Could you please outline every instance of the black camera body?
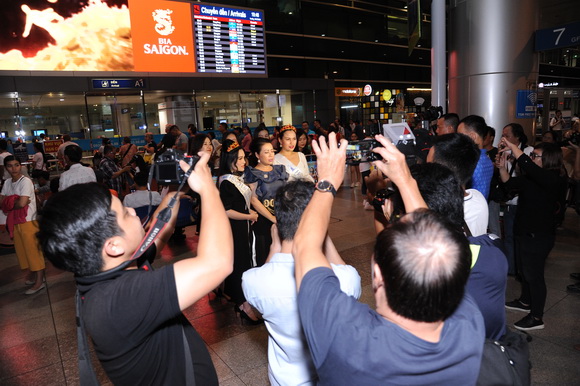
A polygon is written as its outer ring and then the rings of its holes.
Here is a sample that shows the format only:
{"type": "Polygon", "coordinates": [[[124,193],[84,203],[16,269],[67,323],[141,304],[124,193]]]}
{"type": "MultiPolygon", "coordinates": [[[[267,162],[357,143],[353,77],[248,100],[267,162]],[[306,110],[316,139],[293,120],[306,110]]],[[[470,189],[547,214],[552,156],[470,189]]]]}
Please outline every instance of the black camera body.
{"type": "Polygon", "coordinates": [[[376,211],[382,213],[383,211],[382,207],[385,203],[386,200],[393,196],[396,192],[392,187],[388,187],[390,188],[382,189],[377,191],[374,198],[373,199],[372,204],[375,210],[376,211]]]}
{"type": "Polygon", "coordinates": [[[181,151],[173,149],[168,149],[157,156],[156,160],[153,166],[154,170],[154,178],[157,180],[158,184],[164,185],[177,184],[181,184],[185,176],[185,172],[180,168],[179,161],[183,160],[194,168],[200,157],[196,155],[192,156],[187,156],[181,151]]]}
{"type": "Polygon", "coordinates": [[[382,156],[379,154],[372,151],[374,149],[382,146],[379,141],[372,139],[374,140],[349,141],[347,145],[346,156],[347,162],[374,162],[372,161],[382,160],[382,156]]]}
{"type": "Polygon", "coordinates": [[[443,115],[443,108],[440,106],[430,106],[427,110],[422,113],[423,116],[423,120],[430,121],[430,122],[438,119],[442,117],[443,115]]]}

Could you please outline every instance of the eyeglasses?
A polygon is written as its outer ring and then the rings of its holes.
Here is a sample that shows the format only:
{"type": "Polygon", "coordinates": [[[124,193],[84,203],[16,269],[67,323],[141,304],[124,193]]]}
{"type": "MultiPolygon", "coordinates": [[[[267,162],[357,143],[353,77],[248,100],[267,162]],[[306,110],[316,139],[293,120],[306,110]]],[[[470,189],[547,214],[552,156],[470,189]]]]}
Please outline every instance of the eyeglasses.
{"type": "Polygon", "coordinates": [[[531,153],[530,156],[531,159],[534,160],[537,158],[543,158],[543,156],[541,155],[539,155],[535,153],[531,153]]]}

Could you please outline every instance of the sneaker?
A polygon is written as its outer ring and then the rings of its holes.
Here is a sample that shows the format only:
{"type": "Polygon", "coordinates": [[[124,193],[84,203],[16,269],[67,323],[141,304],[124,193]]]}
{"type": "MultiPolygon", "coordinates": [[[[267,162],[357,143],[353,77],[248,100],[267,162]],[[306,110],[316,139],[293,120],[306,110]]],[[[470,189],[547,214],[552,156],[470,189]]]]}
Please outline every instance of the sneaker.
{"type": "Polygon", "coordinates": [[[575,280],[580,281],[580,273],[570,273],[570,278],[574,279],[575,280]]]}
{"type": "Polygon", "coordinates": [[[505,308],[511,310],[526,312],[529,312],[531,309],[530,305],[527,305],[523,303],[518,299],[515,300],[510,302],[506,302],[505,304],[505,308]]]}
{"type": "Polygon", "coordinates": [[[542,320],[541,319],[537,319],[530,314],[518,321],[518,322],[514,323],[514,327],[519,330],[526,331],[531,330],[535,330],[544,329],[544,324],[542,320]]]}

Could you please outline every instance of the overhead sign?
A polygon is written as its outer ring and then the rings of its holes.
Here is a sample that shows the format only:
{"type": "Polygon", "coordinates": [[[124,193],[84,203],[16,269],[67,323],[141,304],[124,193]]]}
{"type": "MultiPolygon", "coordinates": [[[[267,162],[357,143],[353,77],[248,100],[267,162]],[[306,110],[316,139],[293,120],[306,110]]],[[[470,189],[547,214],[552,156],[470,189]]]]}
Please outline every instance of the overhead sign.
{"type": "Polygon", "coordinates": [[[145,81],[142,79],[92,79],[92,88],[95,89],[145,89],[145,81]]]}
{"type": "Polygon", "coordinates": [[[84,2],[57,2],[49,7],[35,4],[18,6],[16,12],[13,2],[0,2],[0,14],[14,15],[10,22],[0,24],[0,70],[23,71],[97,71],[110,72],[117,71],[245,74],[253,76],[267,74],[265,40],[264,12],[260,10],[175,0],[93,0],[84,2]]]}
{"type": "Polygon", "coordinates": [[[361,96],[362,94],[362,88],[348,88],[336,87],[335,90],[335,96],[361,96]]]}
{"type": "Polygon", "coordinates": [[[153,0],[129,0],[134,63],[135,71],[186,72],[195,72],[194,45],[194,37],[192,31],[191,4],[173,1],[153,0]]]}
{"type": "Polygon", "coordinates": [[[264,17],[263,12],[255,10],[244,10],[196,3],[193,7],[193,14],[195,26],[197,63],[199,72],[262,74],[266,73],[264,17]]]}
{"type": "Polygon", "coordinates": [[[549,50],[557,48],[561,48],[571,46],[576,46],[580,44],[580,22],[575,22],[563,26],[544,29],[536,31],[535,36],[535,50],[540,51],[549,50]]]}
{"type": "Polygon", "coordinates": [[[537,97],[537,93],[535,91],[525,90],[517,90],[516,113],[516,118],[520,119],[525,118],[535,118],[537,97]]]}

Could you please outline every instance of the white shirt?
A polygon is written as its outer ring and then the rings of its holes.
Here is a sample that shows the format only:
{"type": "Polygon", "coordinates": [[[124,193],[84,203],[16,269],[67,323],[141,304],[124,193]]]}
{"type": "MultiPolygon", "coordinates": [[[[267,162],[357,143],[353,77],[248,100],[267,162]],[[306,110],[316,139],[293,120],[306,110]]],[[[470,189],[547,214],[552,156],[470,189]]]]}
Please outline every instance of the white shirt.
{"type": "Polygon", "coordinates": [[[557,131],[561,131],[563,129],[561,121],[560,123],[556,117],[552,117],[550,121],[550,126],[551,130],[557,131]],[[558,122],[557,125],[556,122],[558,122]]]}
{"type": "Polygon", "coordinates": [[[40,152],[36,152],[33,156],[32,161],[34,170],[40,170],[47,171],[46,166],[44,163],[44,158],[42,153],[40,152]]]}
{"type": "MultiPolygon", "coordinates": [[[[1,193],[4,197],[10,196],[15,194],[19,196],[26,196],[30,198],[30,202],[28,205],[28,209],[26,217],[27,222],[31,221],[36,220],[36,214],[37,210],[36,203],[36,198],[34,190],[34,185],[29,177],[22,176],[17,182],[13,182],[12,178],[7,179],[4,183],[1,193]]],[[[5,224],[5,218],[4,221],[5,224]]]]}
{"type": "Polygon", "coordinates": [[[64,157],[64,151],[67,146],[71,145],[80,146],[76,143],[71,141],[68,141],[63,143],[58,147],[57,152],[57,157],[62,158],[64,157]]]}
{"type": "Polygon", "coordinates": [[[281,165],[285,166],[286,172],[288,173],[289,177],[288,181],[292,181],[302,179],[314,182],[312,177],[309,172],[308,163],[304,154],[298,151],[299,161],[298,165],[294,165],[288,158],[279,153],[275,155],[274,161],[274,165],[281,165]]]}
{"type": "MultiPolygon", "coordinates": [[[[145,190],[138,190],[133,193],[128,194],[123,201],[123,205],[126,207],[136,208],[146,206],[148,206],[150,202],[149,195],[149,191],[145,190]]],[[[151,193],[151,206],[158,206],[161,202],[162,199],[160,193],[153,191],[151,193]]]]}
{"type": "MultiPolygon", "coordinates": [[[[261,267],[248,270],[242,276],[242,286],[246,300],[262,314],[269,333],[268,351],[269,373],[269,378],[272,385],[315,385],[317,377],[316,372],[300,322],[297,306],[297,296],[294,259],[291,254],[278,253],[273,255],[270,261],[261,267]]],[[[358,299],[361,294],[361,279],[356,269],[348,265],[330,265],[340,281],[341,290],[347,294],[358,299]]]]}
{"type": "Polygon", "coordinates": [[[93,182],[96,182],[96,178],[94,170],[90,167],[86,167],[79,163],[70,166],[69,170],[61,174],[59,182],[59,191],[62,191],[71,186],[77,184],[93,182]]]}
{"type": "MultiPolygon", "coordinates": [[[[511,176],[519,176],[520,174],[519,167],[516,166],[512,171],[513,162],[508,160],[507,162],[508,166],[508,173],[512,170],[511,176]]],[[[533,152],[533,148],[532,146],[528,146],[523,149],[523,153],[529,156],[533,152]]],[[[518,203],[518,195],[516,195],[513,199],[506,202],[507,205],[517,205],[518,203]]]]}
{"type": "Polygon", "coordinates": [[[474,237],[488,233],[487,232],[488,220],[489,216],[488,205],[486,200],[482,193],[475,189],[467,189],[464,198],[464,219],[471,232],[474,237]]]}

